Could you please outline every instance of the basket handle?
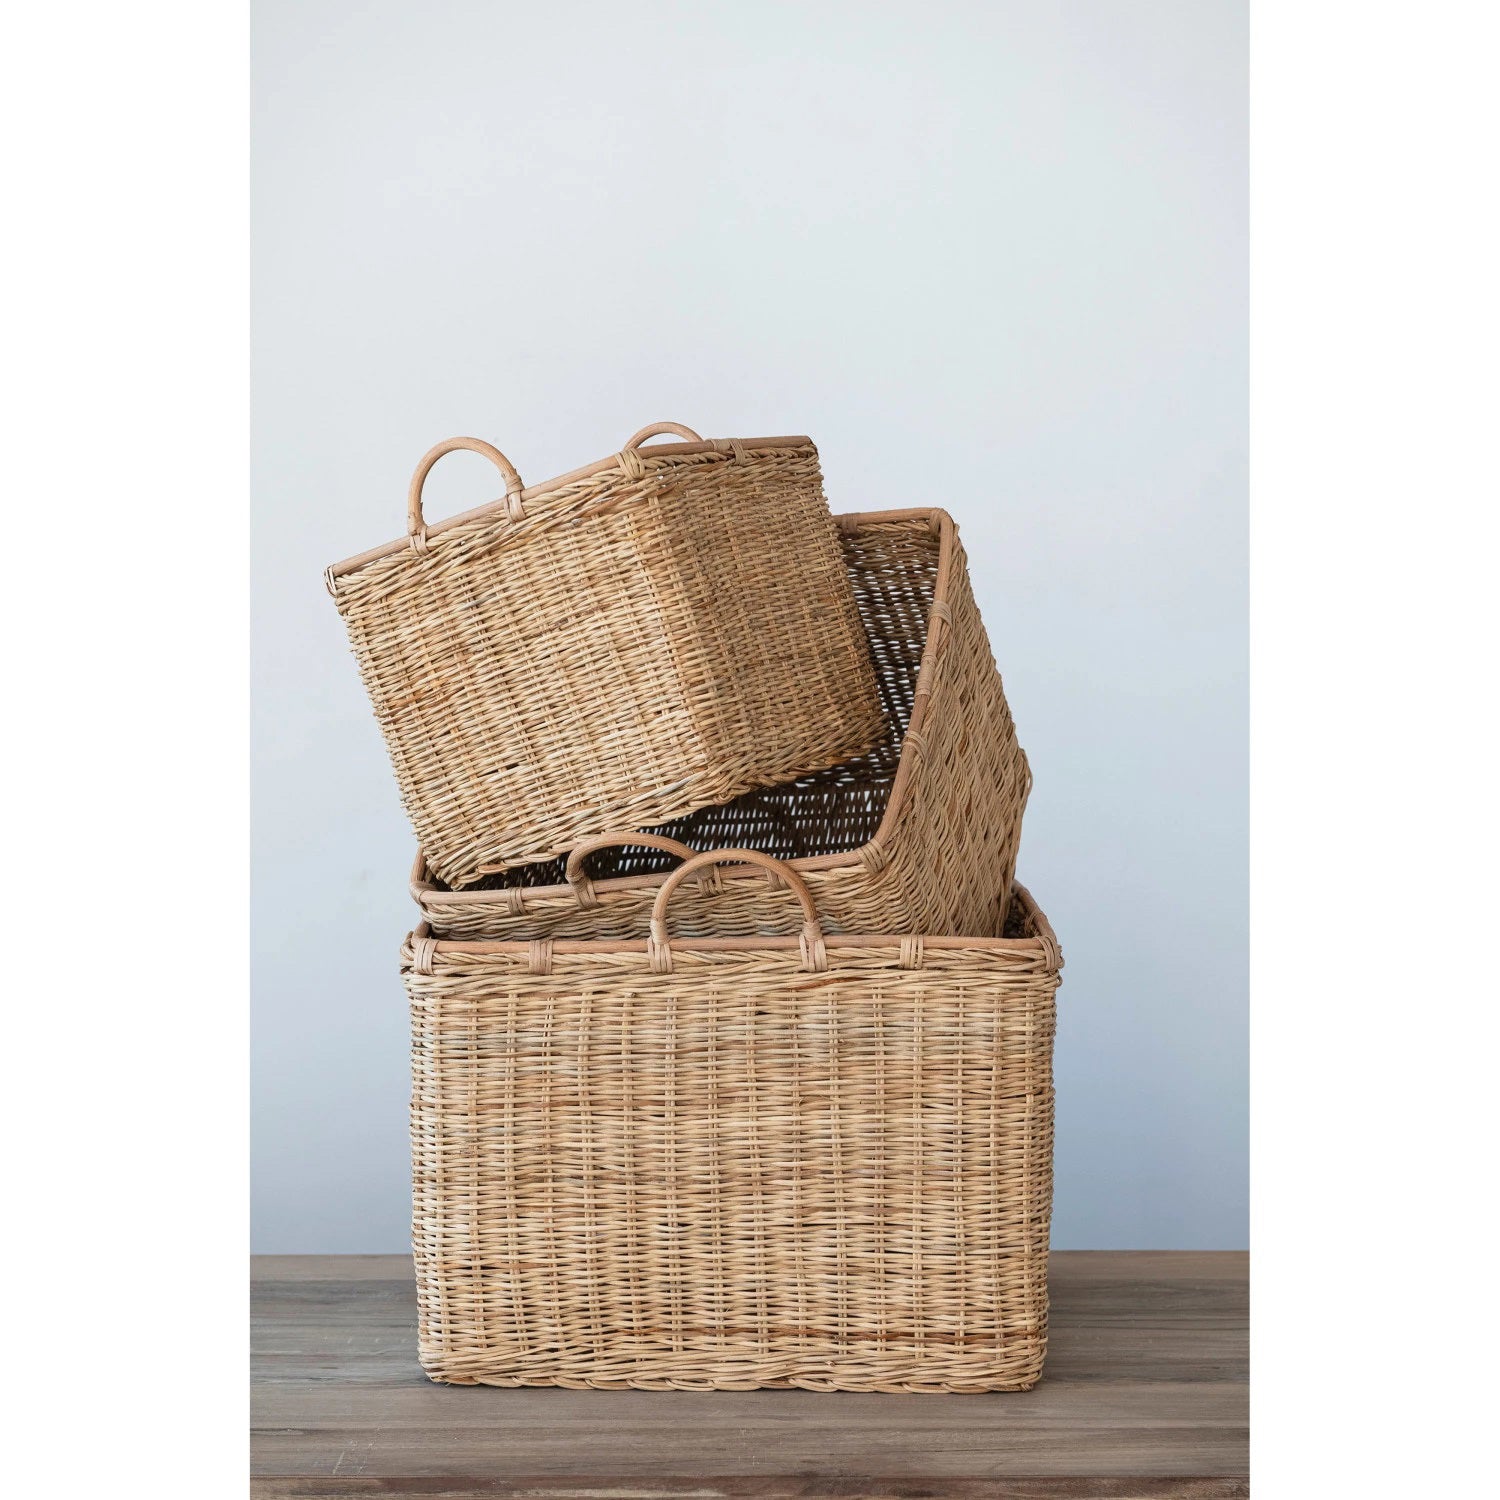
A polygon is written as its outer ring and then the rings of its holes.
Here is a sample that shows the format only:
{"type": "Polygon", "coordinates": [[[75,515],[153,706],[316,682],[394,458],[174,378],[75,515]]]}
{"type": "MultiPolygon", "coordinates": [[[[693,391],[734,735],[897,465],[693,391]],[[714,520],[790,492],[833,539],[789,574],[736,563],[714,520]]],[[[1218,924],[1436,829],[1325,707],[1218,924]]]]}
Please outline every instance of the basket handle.
{"type": "Polygon", "coordinates": [[[756,850],[728,848],[697,854],[677,867],[666,877],[654,901],[650,919],[647,951],[654,973],[671,973],[673,966],[665,919],[667,906],[674,891],[689,877],[702,870],[728,862],[755,865],[778,879],[789,889],[800,905],[805,919],[800,937],[803,969],[816,972],[827,970],[826,949],[817,910],[811,891],[801,876],[788,865],[756,850]]]}
{"type": "Polygon", "coordinates": [[[623,452],[636,449],[649,438],[662,435],[674,435],[693,442],[702,442],[700,435],[684,425],[672,422],[657,422],[644,427],[634,434],[626,443],[623,452]]]}
{"type": "MultiPolygon", "coordinates": [[[[681,842],[662,835],[637,831],[601,835],[587,840],[575,847],[568,857],[565,868],[565,878],[576,894],[580,907],[591,908],[598,904],[592,881],[584,868],[584,862],[592,854],[606,848],[617,847],[648,847],[671,853],[688,862],[696,852],[681,842]]],[[[719,885],[716,869],[705,881],[705,889],[717,890],[719,885]]]]}
{"type": "Polygon", "coordinates": [[[488,458],[500,472],[505,481],[505,495],[509,516],[514,520],[525,519],[521,503],[522,481],[511,461],[494,446],[482,440],[469,437],[454,437],[436,445],[422,458],[411,479],[408,495],[408,534],[421,551],[425,549],[426,525],[422,507],[423,488],[428,475],[440,458],[454,451],[472,451],[488,458]]]}

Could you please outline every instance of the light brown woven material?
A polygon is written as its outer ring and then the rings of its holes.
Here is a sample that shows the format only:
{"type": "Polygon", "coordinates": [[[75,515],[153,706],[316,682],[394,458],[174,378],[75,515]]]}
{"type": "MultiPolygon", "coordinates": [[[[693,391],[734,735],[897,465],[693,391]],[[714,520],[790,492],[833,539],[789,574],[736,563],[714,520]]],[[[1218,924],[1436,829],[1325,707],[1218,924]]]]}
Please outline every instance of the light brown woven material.
{"type": "MultiPolygon", "coordinates": [[[[976,1391],[1026,1389],[1039,1378],[1045,1351],[1053,1105],[1051,1058],[1060,954],[1046,919],[1018,886],[1005,938],[824,936],[810,916],[797,937],[673,938],[662,918],[673,887],[719,857],[774,862],[746,851],[721,851],[683,864],[659,890],[649,941],[438,942],[420,928],[402,952],[413,1027],[414,1230],[422,1364],[434,1380],[465,1384],[724,1389],[787,1385],[819,1390],[976,1391]]],[[[807,888],[783,867],[810,911],[807,888]]]]}
{"type": "Polygon", "coordinates": [[[403,800],[432,869],[450,886],[469,886],[488,872],[552,858],[602,830],[660,823],[866,752],[881,733],[881,717],[873,671],[822,487],[817,451],[807,438],[691,441],[641,449],[640,440],[675,425],[661,423],[636,435],[616,457],[529,490],[500,452],[475,439],[455,439],[432,450],[417,469],[409,495],[408,538],[335,566],[327,575],[389,750],[403,800]],[[456,448],[484,453],[506,479],[505,499],[429,527],[422,516],[421,489],[434,462],[456,448]]]}
{"type": "MultiPolygon", "coordinates": [[[[656,828],[678,848],[615,848],[594,854],[570,879],[562,861],[512,870],[465,891],[449,891],[418,856],[411,889],[433,931],[452,938],[642,937],[662,877],[687,848],[753,847],[790,861],[812,888],[829,931],[996,934],[1013,876],[1030,776],[971,589],[964,554],[951,518],[941,510],[925,509],[839,517],[846,563],[878,675],[887,729],[874,751],[849,763],[656,828]]],[[[783,888],[754,874],[726,872],[722,898],[684,890],[674,905],[679,932],[704,935],[784,931],[796,908],[783,888]]]]}

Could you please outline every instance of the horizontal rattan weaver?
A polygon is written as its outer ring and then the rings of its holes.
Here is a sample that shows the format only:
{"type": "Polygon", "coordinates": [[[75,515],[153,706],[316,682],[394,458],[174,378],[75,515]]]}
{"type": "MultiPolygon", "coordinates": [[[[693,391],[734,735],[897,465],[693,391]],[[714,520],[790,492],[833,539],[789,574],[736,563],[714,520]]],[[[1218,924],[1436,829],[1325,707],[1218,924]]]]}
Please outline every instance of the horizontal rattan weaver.
{"type": "MultiPolygon", "coordinates": [[[[844,556],[877,673],[887,727],[879,744],[866,756],[790,784],[754,793],[654,829],[673,843],[640,849],[622,839],[569,870],[562,860],[511,870],[460,892],[446,888],[419,852],[410,886],[424,918],[439,935],[463,939],[644,936],[652,902],[666,872],[687,849],[746,845],[789,861],[812,888],[829,931],[993,934],[1003,918],[1031,779],[971,588],[964,553],[951,517],[939,509],[917,509],[839,516],[844,556]]],[[[784,931],[796,908],[786,889],[755,874],[728,872],[711,902],[694,890],[682,892],[674,908],[680,932],[726,934],[784,931]]]]}
{"type": "Polygon", "coordinates": [[[1026,1389],[1038,1379],[1045,1354],[1052,1131],[1051,1055],[1061,954],[1046,919],[1018,886],[1004,938],[823,935],[808,888],[793,871],[749,850],[699,854],[668,876],[655,897],[648,940],[452,943],[418,929],[402,952],[412,1017],[414,1220],[421,1362],[434,1380],[465,1384],[721,1389],[790,1386],[821,1390],[974,1391],[1026,1389]],[[667,911],[674,889],[720,860],[748,860],[789,883],[804,920],[798,937],[672,938],[667,911]]]}
{"type": "Polygon", "coordinates": [[[806,437],[705,442],[677,424],[656,424],[637,433],[615,457],[527,490],[506,456],[478,439],[456,438],[431,449],[413,475],[408,498],[408,537],[335,565],[326,573],[391,757],[404,804],[433,870],[452,887],[471,885],[488,873],[555,857],[602,829],[658,823],[865,753],[880,734],[881,716],[871,664],[823,491],[817,451],[806,437]],[[485,455],[505,478],[505,499],[429,527],[421,494],[430,469],[446,453],[466,449],[485,455]],[[642,449],[641,441],[663,431],[691,439],[642,449]]]}

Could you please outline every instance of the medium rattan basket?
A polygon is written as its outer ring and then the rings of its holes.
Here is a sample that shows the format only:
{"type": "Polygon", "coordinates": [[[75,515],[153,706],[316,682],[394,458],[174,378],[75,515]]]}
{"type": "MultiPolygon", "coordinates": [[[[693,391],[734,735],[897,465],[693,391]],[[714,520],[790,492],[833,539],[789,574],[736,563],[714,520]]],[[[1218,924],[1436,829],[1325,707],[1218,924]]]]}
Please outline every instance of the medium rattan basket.
{"type": "Polygon", "coordinates": [[[1005,937],[824,936],[808,888],[790,868],[749,850],[699,854],[661,883],[646,940],[451,943],[418,929],[402,952],[412,1018],[414,1223],[421,1363],[434,1380],[463,1384],[722,1389],[791,1386],[822,1390],[977,1391],[1028,1389],[1040,1376],[1046,1344],[1053,1101],[1051,1061],[1060,952],[1044,916],[1017,886],[1005,937]],[[750,860],[789,884],[802,913],[800,937],[669,938],[664,918],[675,887],[720,860],[750,860]]]}
{"type": "MultiPolygon", "coordinates": [[[[790,862],[812,888],[828,931],[995,934],[1006,908],[1031,778],[970,586],[964,553],[951,518],[942,510],[924,509],[839,516],[845,561],[880,685],[886,732],[870,753],[837,767],[658,827],[649,847],[585,845],[569,860],[511,870],[462,892],[449,889],[418,854],[411,890],[433,932],[452,938],[642,937],[663,874],[686,852],[730,845],[755,848],[790,862]]],[[[782,885],[742,871],[680,895],[674,909],[679,932],[706,936],[785,931],[796,907],[782,885]]]]}
{"type": "Polygon", "coordinates": [[[881,715],[872,666],[823,491],[817,451],[806,437],[705,442],[677,424],[656,424],[635,435],[615,457],[528,490],[502,453],[477,439],[452,439],[425,455],[408,496],[408,537],[331,567],[326,574],[389,750],[403,800],[431,868],[449,887],[469,886],[490,873],[553,858],[606,829],[660,823],[865,753],[881,733],[881,715]],[[485,454],[506,479],[505,499],[429,527],[422,516],[422,488],[433,463],[456,448],[485,454]],[[663,431],[689,440],[642,449],[640,442],[663,431]]]}

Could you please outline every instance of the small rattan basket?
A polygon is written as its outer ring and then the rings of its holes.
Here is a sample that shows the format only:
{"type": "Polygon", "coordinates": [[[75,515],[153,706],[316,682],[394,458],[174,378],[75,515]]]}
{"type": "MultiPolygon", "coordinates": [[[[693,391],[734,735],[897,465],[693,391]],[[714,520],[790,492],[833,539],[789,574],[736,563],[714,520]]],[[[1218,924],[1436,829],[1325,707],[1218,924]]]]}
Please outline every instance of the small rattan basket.
{"type": "Polygon", "coordinates": [[[407,537],[335,565],[326,573],[387,745],[405,805],[431,869],[450,887],[468,887],[493,872],[555,858],[601,830],[661,823],[867,752],[881,731],[881,715],[872,666],[822,487],[817,451],[805,436],[706,442],[677,424],[656,424],[635,435],[616,456],[528,490],[504,454],[476,439],[452,439],[426,454],[410,484],[407,537]],[[488,456],[505,479],[505,499],[430,526],[422,515],[422,486],[435,461],[458,448],[488,456]],[[665,432],[688,440],[641,449],[644,438],[665,432]]]}
{"type": "Polygon", "coordinates": [[[1061,955],[1046,919],[1018,886],[1003,937],[825,936],[807,885],[789,868],[750,850],[697,855],[661,883],[646,940],[445,943],[419,928],[402,951],[412,1019],[414,1222],[421,1363],[434,1380],[463,1384],[720,1389],[792,1386],[818,1390],[979,1391],[1028,1389],[1040,1376],[1046,1345],[1053,1101],[1051,1059],[1061,955]],[[749,860],[789,885],[802,922],[799,937],[670,938],[666,907],[677,886],[721,860],[749,860]]]}
{"type": "MultiPolygon", "coordinates": [[[[939,509],[850,514],[838,518],[848,573],[877,672],[886,730],[872,752],[842,765],[660,826],[648,842],[616,835],[608,848],[591,841],[564,861],[512,870],[460,892],[445,886],[419,852],[412,876],[412,893],[433,932],[456,939],[539,939],[565,937],[643,937],[653,900],[666,872],[688,851],[727,846],[752,847],[784,860],[812,887],[828,931],[995,934],[1005,914],[1031,778],[970,585],[964,553],[951,517],[939,509]]],[[[674,908],[679,932],[725,935],[784,931],[796,908],[784,887],[750,872],[726,873],[724,879],[682,892],[674,908]]]]}

